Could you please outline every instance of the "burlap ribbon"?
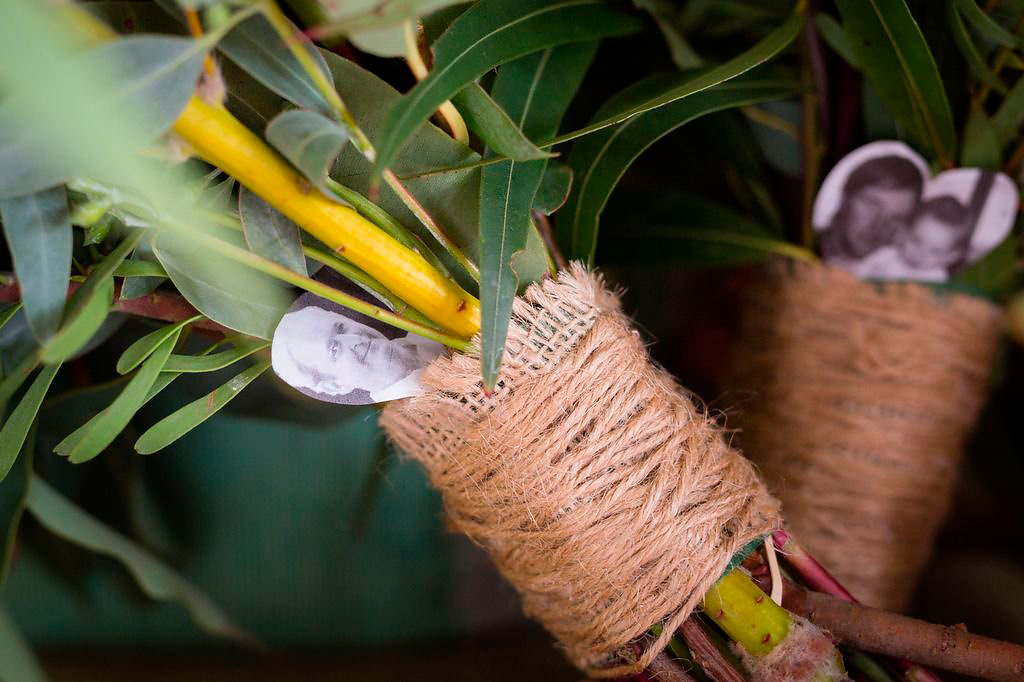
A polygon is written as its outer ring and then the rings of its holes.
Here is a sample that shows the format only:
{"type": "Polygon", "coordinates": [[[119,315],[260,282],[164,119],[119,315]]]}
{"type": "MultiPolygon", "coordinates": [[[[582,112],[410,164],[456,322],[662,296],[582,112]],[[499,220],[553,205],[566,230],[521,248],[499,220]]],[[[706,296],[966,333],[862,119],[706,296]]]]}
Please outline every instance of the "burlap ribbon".
{"type": "Polygon", "coordinates": [[[740,404],[728,424],[739,428],[738,442],[782,502],[787,523],[797,536],[859,599],[871,605],[894,610],[903,609],[918,576],[929,557],[934,538],[948,508],[961,457],[962,443],[974,424],[985,397],[1000,330],[1000,311],[988,302],[962,294],[941,293],[918,283],[874,283],[862,281],[844,271],[820,265],[777,263],[765,270],[765,276],[750,287],[732,386],[755,394],[740,404]]]}
{"type": "Polygon", "coordinates": [[[749,463],[727,445],[715,424],[664,371],[652,365],[643,343],[620,310],[617,297],[605,289],[600,279],[577,265],[553,279],[534,285],[515,302],[500,382],[490,397],[481,390],[478,353],[459,354],[435,362],[424,374],[425,394],[388,405],[380,419],[393,441],[425,467],[434,486],[441,490],[451,525],[486,548],[505,577],[520,593],[526,613],[539,620],[562,644],[573,661],[590,675],[608,677],[638,671],[647,665],[742,548],[780,526],[778,503],[766,492],[749,463]],[[664,624],[660,636],[648,636],[651,626],[664,624]]]}

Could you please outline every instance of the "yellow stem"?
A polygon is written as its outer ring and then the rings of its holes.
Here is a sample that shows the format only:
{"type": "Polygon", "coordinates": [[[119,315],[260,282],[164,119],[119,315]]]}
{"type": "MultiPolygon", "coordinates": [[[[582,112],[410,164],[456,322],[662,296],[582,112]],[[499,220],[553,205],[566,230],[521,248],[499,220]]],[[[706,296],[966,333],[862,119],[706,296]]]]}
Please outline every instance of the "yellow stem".
{"type": "Polygon", "coordinates": [[[174,125],[175,132],[187,141],[201,157],[226,172],[310,233],[401,297],[416,309],[448,330],[467,338],[477,332],[480,324],[479,302],[453,282],[445,278],[420,255],[402,245],[352,209],[332,201],[323,195],[225,109],[209,105],[194,96],[174,125]]]}
{"type": "Polygon", "coordinates": [[[790,613],[771,600],[747,575],[737,568],[724,575],[704,596],[702,609],[726,634],[754,656],[762,656],[773,650],[788,634],[791,622],[790,613]]]}
{"type": "MultiPolygon", "coordinates": [[[[417,81],[423,80],[430,73],[420,52],[418,39],[413,21],[405,21],[403,28],[406,50],[406,62],[417,81]]],[[[445,122],[453,138],[463,144],[469,146],[469,133],[463,118],[451,101],[446,100],[438,109],[438,113],[445,122]]]]}

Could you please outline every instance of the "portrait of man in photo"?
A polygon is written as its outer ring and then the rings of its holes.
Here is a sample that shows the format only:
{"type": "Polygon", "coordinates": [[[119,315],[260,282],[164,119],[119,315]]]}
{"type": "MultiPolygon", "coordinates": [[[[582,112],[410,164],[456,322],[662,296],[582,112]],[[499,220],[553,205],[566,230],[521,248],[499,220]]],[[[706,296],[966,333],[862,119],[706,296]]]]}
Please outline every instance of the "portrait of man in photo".
{"type": "MultiPolygon", "coordinates": [[[[306,395],[323,401],[352,405],[372,404],[417,395],[421,390],[419,379],[423,369],[446,350],[442,344],[395,328],[306,292],[302,295],[282,318],[275,331],[271,351],[273,370],[282,380],[306,395]]],[[[376,304],[364,291],[356,294],[376,304]]]]}

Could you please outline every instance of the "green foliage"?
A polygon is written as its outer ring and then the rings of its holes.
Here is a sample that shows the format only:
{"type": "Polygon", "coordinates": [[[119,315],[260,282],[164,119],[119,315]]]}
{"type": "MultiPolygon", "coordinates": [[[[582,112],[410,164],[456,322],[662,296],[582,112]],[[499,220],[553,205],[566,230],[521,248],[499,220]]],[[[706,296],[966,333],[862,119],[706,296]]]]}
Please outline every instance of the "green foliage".
{"type": "MultiPolygon", "coordinates": [[[[154,239],[154,253],[179,292],[187,298],[191,304],[208,318],[234,330],[264,339],[270,339],[278,322],[294,299],[293,295],[269,276],[241,265],[196,243],[183,234],[162,231],[154,239]]],[[[241,240],[241,234],[225,235],[225,241],[236,243],[241,240]]]]}
{"type": "Polygon", "coordinates": [[[185,355],[171,355],[163,367],[163,371],[181,373],[199,373],[216,371],[224,368],[259,351],[269,347],[269,342],[258,340],[247,340],[243,338],[236,338],[231,341],[234,348],[211,355],[206,354],[193,356],[185,355]]]}
{"type": "Polygon", "coordinates": [[[915,20],[903,0],[836,0],[851,48],[866,76],[899,123],[938,160],[948,162],[955,158],[957,141],[952,113],[941,78],[930,50],[915,20]]]}
{"type": "Polygon", "coordinates": [[[503,108],[499,106],[479,84],[474,82],[459,91],[452,100],[462,114],[469,129],[482,139],[487,145],[488,149],[499,155],[508,157],[516,161],[526,161],[551,157],[551,153],[540,149],[530,141],[517,123],[513,121],[503,108]]]}
{"type": "Polygon", "coordinates": [[[142,364],[122,391],[111,405],[80,429],[59,443],[54,449],[57,454],[67,456],[72,463],[80,463],[92,459],[105,449],[124,428],[146,400],[154,383],[176,344],[181,333],[180,326],[169,335],[165,337],[142,364]]]}
{"type": "MultiPolygon", "coordinates": [[[[614,188],[628,168],[643,151],[666,135],[692,120],[716,111],[784,97],[794,91],[791,84],[745,78],[730,81],[636,116],[612,128],[607,128],[577,142],[568,161],[576,179],[575,186],[563,211],[559,213],[558,228],[563,250],[569,258],[577,258],[593,264],[597,243],[599,217],[614,188]]],[[[662,76],[649,78],[636,84],[608,103],[607,108],[614,108],[622,101],[628,101],[648,92],[670,90],[679,79],[690,80],[687,76],[662,76]]]]}
{"type": "Polygon", "coordinates": [[[135,543],[111,529],[65,498],[39,477],[33,475],[29,488],[27,506],[34,518],[49,531],[88,550],[112,557],[126,568],[146,595],[154,599],[176,601],[186,608],[195,623],[209,633],[247,643],[252,641],[221,610],[195,587],[135,543]]]}
{"type": "Polygon", "coordinates": [[[325,182],[331,167],[349,137],[344,127],[333,121],[313,112],[298,110],[289,110],[278,115],[266,126],[266,139],[311,182],[330,198],[336,198],[325,182]]]}
{"type": "Polygon", "coordinates": [[[518,57],[561,44],[590,41],[609,36],[629,34],[643,28],[636,16],[619,10],[601,0],[521,0],[512,4],[501,0],[481,0],[459,16],[433,46],[435,61],[434,70],[389,110],[385,134],[378,145],[375,177],[391,165],[414,131],[445,101],[450,99],[467,85],[491,69],[518,57]]]}
{"type": "Polygon", "coordinates": [[[0,216],[18,280],[28,322],[37,339],[44,342],[58,330],[64,308],[71,269],[72,229],[69,221],[67,197],[63,185],[18,197],[0,199],[0,216]]]}
{"type": "Polygon", "coordinates": [[[165,325],[137,340],[124,351],[119,358],[116,367],[118,374],[126,374],[134,370],[164,343],[170,336],[177,336],[184,327],[203,316],[195,316],[174,324],[165,325]]]}
{"type": "Polygon", "coordinates": [[[303,251],[301,237],[298,226],[251,191],[242,188],[239,193],[238,209],[246,243],[252,252],[280,264],[301,275],[309,275],[303,251]]]}
{"type": "MultiPolygon", "coordinates": [[[[525,248],[531,222],[530,211],[546,167],[546,160],[522,162],[509,160],[483,167],[480,182],[481,310],[481,358],[484,386],[491,390],[496,383],[505,344],[512,303],[521,280],[513,259],[525,248]]],[[[519,59],[500,67],[494,86],[495,103],[504,109],[524,133],[538,140],[554,135],[569,104],[594,56],[596,45],[592,43],[578,43],[551,48],[519,59]]]]}
{"type": "Polygon", "coordinates": [[[23,448],[44,398],[60,366],[59,364],[45,365],[0,430],[0,484],[7,476],[23,448]]]}
{"type": "MultiPolygon", "coordinates": [[[[301,107],[330,115],[332,111],[321,92],[317,89],[310,75],[306,72],[267,19],[261,15],[256,15],[240,23],[223,38],[218,45],[218,49],[261,84],[275,93],[301,107]]],[[[314,48],[304,44],[304,48],[326,75],[327,67],[319,52],[314,48]]]]}
{"type": "Polygon", "coordinates": [[[139,454],[148,455],[163,449],[201,424],[221,409],[253,381],[269,368],[270,361],[261,361],[242,372],[221,386],[164,418],[144,433],[135,444],[135,449],[139,454]]]}

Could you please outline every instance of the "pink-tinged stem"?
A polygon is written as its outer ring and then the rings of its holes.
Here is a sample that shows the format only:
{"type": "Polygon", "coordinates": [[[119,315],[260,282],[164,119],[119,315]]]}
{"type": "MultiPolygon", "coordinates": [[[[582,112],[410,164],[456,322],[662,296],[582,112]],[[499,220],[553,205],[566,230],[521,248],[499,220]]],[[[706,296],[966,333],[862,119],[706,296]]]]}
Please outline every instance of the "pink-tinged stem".
{"type": "MultiPolygon", "coordinates": [[[[857,599],[822,565],[786,531],[779,529],[772,536],[775,545],[784,559],[796,572],[807,585],[816,591],[821,592],[852,603],[859,603],[857,599]]],[[[941,678],[929,669],[904,659],[893,659],[893,661],[904,675],[906,680],[914,682],[941,682],[941,678]]]]}

